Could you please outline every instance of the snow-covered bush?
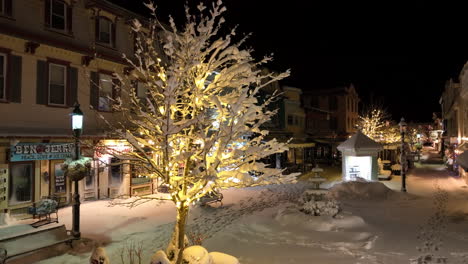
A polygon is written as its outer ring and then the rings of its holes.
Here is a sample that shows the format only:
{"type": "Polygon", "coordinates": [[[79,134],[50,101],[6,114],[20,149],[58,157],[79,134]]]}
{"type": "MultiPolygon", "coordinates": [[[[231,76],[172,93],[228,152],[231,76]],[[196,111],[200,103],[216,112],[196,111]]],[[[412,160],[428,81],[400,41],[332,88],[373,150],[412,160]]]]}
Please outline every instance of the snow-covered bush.
{"type": "MultiPolygon", "coordinates": [[[[201,246],[195,245],[197,246],[191,246],[184,249],[181,262],[183,264],[240,264],[238,260],[234,257],[227,254],[222,253],[218,252],[212,252],[208,253],[206,249],[201,246]]],[[[150,263],[153,264],[169,264],[171,263],[165,253],[165,252],[160,250],[153,256],[150,263]]]]}
{"type": "Polygon", "coordinates": [[[340,208],[339,204],[336,200],[329,196],[327,191],[321,190],[306,190],[303,194],[300,200],[302,206],[301,211],[307,214],[311,214],[315,216],[319,216],[323,215],[330,216],[336,216],[340,212],[340,208]]]}

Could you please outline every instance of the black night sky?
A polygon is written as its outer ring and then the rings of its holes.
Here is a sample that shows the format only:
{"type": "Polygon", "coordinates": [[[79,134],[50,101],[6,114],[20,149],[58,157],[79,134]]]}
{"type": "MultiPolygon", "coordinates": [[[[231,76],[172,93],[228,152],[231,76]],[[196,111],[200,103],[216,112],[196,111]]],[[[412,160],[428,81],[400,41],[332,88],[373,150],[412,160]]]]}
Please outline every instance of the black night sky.
{"type": "MultiPolygon", "coordinates": [[[[412,5],[405,3],[376,1],[372,4],[353,1],[310,1],[298,0],[280,1],[258,0],[223,0],[227,7],[226,20],[230,26],[239,25],[239,33],[253,33],[247,45],[255,49],[255,55],[259,58],[266,54],[274,53],[275,60],[271,65],[272,69],[282,70],[290,68],[293,74],[282,83],[307,90],[327,88],[354,83],[364,105],[372,101],[382,102],[395,120],[402,116],[411,121],[430,121],[434,111],[440,112],[439,100],[446,80],[450,78],[457,78],[462,66],[468,59],[468,43],[466,35],[466,23],[461,6],[445,4],[431,4],[427,1],[412,1],[412,5]]],[[[158,14],[163,21],[169,13],[175,16],[179,24],[183,22],[183,7],[187,0],[155,0],[160,10],[158,14]]],[[[146,10],[135,4],[141,0],[114,0],[114,2],[131,8],[135,11],[146,10]]],[[[188,0],[189,6],[195,6],[199,0],[188,0]]]]}

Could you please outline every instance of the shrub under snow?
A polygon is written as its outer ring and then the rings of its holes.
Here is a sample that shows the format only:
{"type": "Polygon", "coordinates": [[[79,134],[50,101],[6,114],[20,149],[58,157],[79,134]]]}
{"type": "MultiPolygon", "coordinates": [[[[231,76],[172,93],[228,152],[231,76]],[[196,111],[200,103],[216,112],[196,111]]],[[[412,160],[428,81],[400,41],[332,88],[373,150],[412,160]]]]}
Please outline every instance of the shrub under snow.
{"type": "MultiPolygon", "coordinates": [[[[238,260],[234,257],[227,254],[222,253],[218,252],[213,252],[209,253],[205,248],[201,246],[195,245],[196,246],[191,246],[184,249],[182,256],[182,263],[187,264],[240,264],[238,260]]],[[[154,255],[151,260],[151,264],[169,264],[171,263],[168,259],[164,251],[160,250],[154,255]]]]}
{"type": "Polygon", "coordinates": [[[302,205],[301,211],[305,212],[307,214],[312,214],[315,216],[325,215],[328,216],[335,216],[339,213],[340,209],[338,202],[334,199],[328,195],[328,191],[322,190],[306,190],[302,195],[300,201],[302,205]]]}

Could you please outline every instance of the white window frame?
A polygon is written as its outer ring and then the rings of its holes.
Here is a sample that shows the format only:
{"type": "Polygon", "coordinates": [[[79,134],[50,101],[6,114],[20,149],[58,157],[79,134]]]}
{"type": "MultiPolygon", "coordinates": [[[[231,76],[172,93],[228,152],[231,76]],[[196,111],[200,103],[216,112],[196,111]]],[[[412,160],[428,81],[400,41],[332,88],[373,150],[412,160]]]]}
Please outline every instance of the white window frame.
{"type": "MultiPolygon", "coordinates": [[[[4,59],[3,60],[3,71],[5,72],[0,72],[0,76],[3,77],[3,89],[4,89],[3,93],[3,97],[0,97],[0,101],[5,101],[7,99],[6,96],[6,86],[7,68],[7,58],[8,58],[7,54],[3,53],[0,53],[0,57],[1,55],[4,59]]],[[[3,2],[3,0],[0,0],[1,1],[3,2]]]]}
{"type": "Polygon", "coordinates": [[[67,66],[65,65],[54,63],[49,63],[48,73],[48,96],[47,101],[48,99],[48,105],[61,106],[66,106],[67,104],[67,66]],[[51,103],[50,101],[51,95],[50,87],[51,85],[51,70],[52,66],[56,66],[64,68],[64,99],[64,103],[62,104],[51,103]]]}
{"type": "Polygon", "coordinates": [[[66,3],[62,1],[58,0],[51,0],[50,5],[50,13],[49,22],[50,28],[55,29],[53,30],[66,31],[67,29],[67,9],[68,7],[66,3]],[[64,5],[64,12],[63,16],[64,20],[64,28],[62,29],[54,27],[52,21],[53,23],[52,18],[54,15],[53,8],[54,2],[58,2],[64,5]]]}
{"type": "MultiPolygon", "coordinates": [[[[112,105],[113,103],[111,99],[114,99],[114,76],[113,78],[112,74],[104,73],[100,72],[98,75],[99,86],[98,95],[98,111],[107,112],[112,112],[112,105]],[[110,78],[112,85],[111,95],[110,98],[112,98],[108,100],[108,106],[109,110],[104,110],[100,108],[100,98],[105,96],[101,96],[102,92],[101,90],[102,84],[103,76],[107,76],[110,78]]],[[[106,99],[108,99],[107,96],[106,99]]]]}
{"type": "Polygon", "coordinates": [[[99,33],[98,37],[99,42],[105,44],[109,45],[113,45],[112,41],[113,37],[112,34],[113,34],[112,30],[112,26],[114,23],[112,20],[105,16],[101,16],[97,19],[99,19],[99,33]],[[109,29],[108,27],[109,33],[109,42],[106,42],[101,39],[101,27],[102,23],[100,23],[104,20],[109,22],[109,29]]]}

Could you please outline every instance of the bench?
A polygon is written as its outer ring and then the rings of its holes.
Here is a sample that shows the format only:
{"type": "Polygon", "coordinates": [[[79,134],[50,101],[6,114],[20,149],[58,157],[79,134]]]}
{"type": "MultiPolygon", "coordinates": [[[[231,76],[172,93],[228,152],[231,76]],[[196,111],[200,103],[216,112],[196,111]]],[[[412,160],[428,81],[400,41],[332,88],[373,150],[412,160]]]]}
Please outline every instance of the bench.
{"type": "Polygon", "coordinates": [[[212,192],[200,198],[200,202],[199,200],[201,206],[205,206],[212,203],[220,202],[221,206],[223,206],[222,200],[223,198],[223,194],[219,192],[212,192]]]}
{"type": "Polygon", "coordinates": [[[43,225],[53,223],[58,223],[58,213],[59,201],[59,197],[55,196],[50,196],[43,199],[33,204],[33,206],[28,208],[28,213],[32,215],[34,219],[39,219],[36,221],[30,225],[36,228],[43,225]],[[56,217],[51,217],[54,213],[56,217]]]}

